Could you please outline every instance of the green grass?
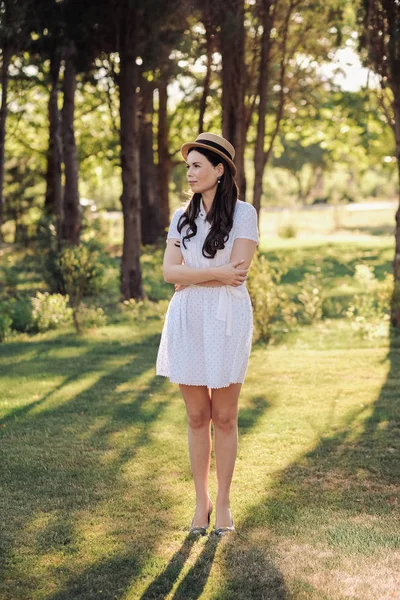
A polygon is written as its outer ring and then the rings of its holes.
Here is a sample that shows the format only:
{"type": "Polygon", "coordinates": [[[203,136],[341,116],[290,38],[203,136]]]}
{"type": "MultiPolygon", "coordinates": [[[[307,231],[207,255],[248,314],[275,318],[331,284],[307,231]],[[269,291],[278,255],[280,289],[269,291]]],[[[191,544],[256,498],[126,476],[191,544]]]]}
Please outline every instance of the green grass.
{"type": "MultiPolygon", "coordinates": [[[[189,462],[185,408],[177,386],[154,374],[162,321],[150,318],[142,328],[123,320],[77,337],[70,330],[17,338],[0,346],[0,430],[1,474],[0,597],[5,600],[172,599],[248,600],[252,599],[341,600],[345,598],[376,600],[398,597],[400,545],[399,524],[400,337],[368,341],[355,337],[350,322],[343,319],[328,320],[293,331],[273,345],[254,344],[240,399],[238,456],[233,480],[231,504],[237,530],[236,535],[218,540],[212,535],[195,541],[186,535],[194,507],[194,494],[189,462]]],[[[382,278],[390,265],[391,247],[377,239],[377,244],[302,245],[297,239],[278,249],[292,260],[285,284],[294,291],[304,272],[318,263],[328,278],[330,292],[339,295],[343,282],[350,285],[353,268],[360,259],[374,265],[382,278]]],[[[153,268],[155,259],[143,257],[149,277],[144,282],[153,297],[169,297],[173,286],[163,286],[153,268]]],[[[213,455],[210,493],[216,498],[215,463],[213,455]]],[[[271,260],[279,258],[276,248],[266,249],[271,260]]]]}

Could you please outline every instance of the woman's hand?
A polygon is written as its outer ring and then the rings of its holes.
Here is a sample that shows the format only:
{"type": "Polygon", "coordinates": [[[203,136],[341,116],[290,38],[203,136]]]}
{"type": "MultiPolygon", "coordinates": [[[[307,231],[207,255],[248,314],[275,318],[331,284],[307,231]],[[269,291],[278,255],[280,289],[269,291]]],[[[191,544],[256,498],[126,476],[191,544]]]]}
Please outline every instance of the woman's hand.
{"type": "Polygon", "coordinates": [[[175,285],[175,292],[182,290],[187,287],[188,287],[187,285],[179,284],[175,283],[177,284],[173,284],[175,285]]]}
{"type": "Polygon", "coordinates": [[[245,260],[241,259],[220,266],[215,268],[216,275],[216,279],[220,281],[225,285],[230,285],[236,287],[240,285],[246,280],[248,271],[250,269],[243,269],[235,268],[239,265],[245,260]]]}

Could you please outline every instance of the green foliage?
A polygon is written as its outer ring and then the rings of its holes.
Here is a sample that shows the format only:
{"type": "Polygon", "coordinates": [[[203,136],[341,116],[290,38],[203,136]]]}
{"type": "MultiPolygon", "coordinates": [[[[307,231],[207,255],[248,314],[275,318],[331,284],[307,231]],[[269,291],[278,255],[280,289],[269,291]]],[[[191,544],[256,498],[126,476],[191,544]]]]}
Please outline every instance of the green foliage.
{"type": "Polygon", "coordinates": [[[33,311],[32,298],[22,296],[12,299],[12,308],[11,312],[12,324],[12,329],[19,332],[32,332],[35,328],[35,324],[33,316],[33,311]]]}
{"type": "Polygon", "coordinates": [[[285,239],[289,239],[294,238],[296,237],[298,232],[296,226],[292,224],[287,224],[280,227],[279,226],[278,232],[278,236],[285,239]]]}
{"type": "Polygon", "coordinates": [[[18,273],[14,266],[11,265],[7,259],[7,263],[2,267],[0,273],[0,295],[4,297],[5,296],[15,295],[18,283],[18,273]]]}
{"type": "Polygon", "coordinates": [[[80,327],[78,315],[81,302],[84,296],[93,296],[100,291],[103,280],[104,270],[99,255],[98,251],[92,251],[88,245],[81,245],[79,246],[65,246],[60,253],[59,262],[62,276],[66,292],[70,299],[73,311],[74,324],[77,332],[80,332],[80,327]]]}
{"type": "Polygon", "coordinates": [[[70,297],[59,294],[50,294],[47,292],[42,293],[38,292],[34,298],[32,298],[33,312],[32,311],[33,320],[38,331],[43,332],[51,329],[55,329],[70,324],[72,321],[72,309],[68,306],[69,298],[70,297]]]}
{"type": "Polygon", "coordinates": [[[65,285],[60,265],[55,222],[54,218],[43,215],[37,225],[37,243],[40,256],[40,268],[42,276],[48,288],[50,293],[57,293],[66,294],[65,285]]]}
{"type": "Polygon", "coordinates": [[[125,301],[124,300],[122,305],[124,314],[131,320],[137,324],[142,324],[151,319],[164,320],[168,305],[168,300],[161,300],[154,302],[147,298],[139,300],[133,298],[125,301]]]}
{"type": "Polygon", "coordinates": [[[11,332],[11,328],[12,320],[8,313],[4,310],[4,308],[2,304],[0,304],[0,342],[2,342],[6,341],[9,336],[11,332]]]}
{"type": "Polygon", "coordinates": [[[353,329],[362,336],[371,339],[387,335],[387,326],[390,319],[390,307],[393,295],[394,285],[393,275],[387,273],[383,281],[379,281],[374,274],[374,268],[364,264],[358,264],[355,268],[354,280],[361,287],[362,291],[354,295],[353,299],[347,310],[347,316],[353,320],[353,329]]]}
{"type": "Polygon", "coordinates": [[[252,266],[248,274],[247,285],[253,308],[253,318],[254,332],[253,341],[261,341],[268,342],[274,333],[278,333],[282,331],[288,331],[289,327],[296,323],[295,313],[289,297],[280,283],[283,276],[287,271],[287,264],[282,260],[279,266],[272,266],[268,261],[265,256],[261,255],[256,252],[253,259],[252,266]]]}
{"type": "Polygon", "coordinates": [[[88,245],[82,245],[78,246],[65,246],[61,252],[59,261],[66,291],[69,296],[73,307],[79,306],[83,296],[93,296],[100,291],[103,279],[103,270],[98,251],[92,251],[88,245]]]}
{"type": "Polygon", "coordinates": [[[318,277],[314,274],[310,273],[306,273],[304,280],[300,283],[301,290],[298,295],[298,299],[302,306],[301,315],[301,320],[306,323],[309,324],[322,318],[322,294],[321,283],[318,277]]]}
{"type": "Polygon", "coordinates": [[[81,329],[90,329],[107,325],[107,319],[106,315],[101,307],[88,307],[81,304],[79,311],[79,325],[81,329]]]}

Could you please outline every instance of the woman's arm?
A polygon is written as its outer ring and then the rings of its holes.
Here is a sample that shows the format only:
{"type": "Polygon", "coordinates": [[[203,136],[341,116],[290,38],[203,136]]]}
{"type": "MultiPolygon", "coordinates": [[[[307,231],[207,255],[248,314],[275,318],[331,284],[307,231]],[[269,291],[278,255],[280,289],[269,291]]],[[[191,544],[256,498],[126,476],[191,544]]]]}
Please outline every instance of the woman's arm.
{"type": "Polygon", "coordinates": [[[196,284],[194,284],[198,286],[213,287],[218,287],[226,285],[217,280],[210,280],[208,281],[196,284]]]}

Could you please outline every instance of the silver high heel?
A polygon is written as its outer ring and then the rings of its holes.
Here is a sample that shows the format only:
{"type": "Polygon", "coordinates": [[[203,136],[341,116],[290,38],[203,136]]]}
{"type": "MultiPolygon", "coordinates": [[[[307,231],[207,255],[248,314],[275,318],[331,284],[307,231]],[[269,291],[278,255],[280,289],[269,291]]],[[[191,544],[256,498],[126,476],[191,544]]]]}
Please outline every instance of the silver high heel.
{"type": "Polygon", "coordinates": [[[221,527],[217,528],[214,530],[216,535],[221,536],[227,534],[227,533],[235,531],[235,528],[233,519],[231,514],[231,510],[229,509],[230,514],[231,518],[232,525],[231,526],[221,527]]]}
{"type": "Polygon", "coordinates": [[[209,501],[208,522],[206,526],[193,526],[194,517],[193,516],[191,524],[190,526],[189,533],[194,533],[204,535],[206,535],[207,530],[210,524],[210,518],[213,508],[211,501],[209,501]]]}

